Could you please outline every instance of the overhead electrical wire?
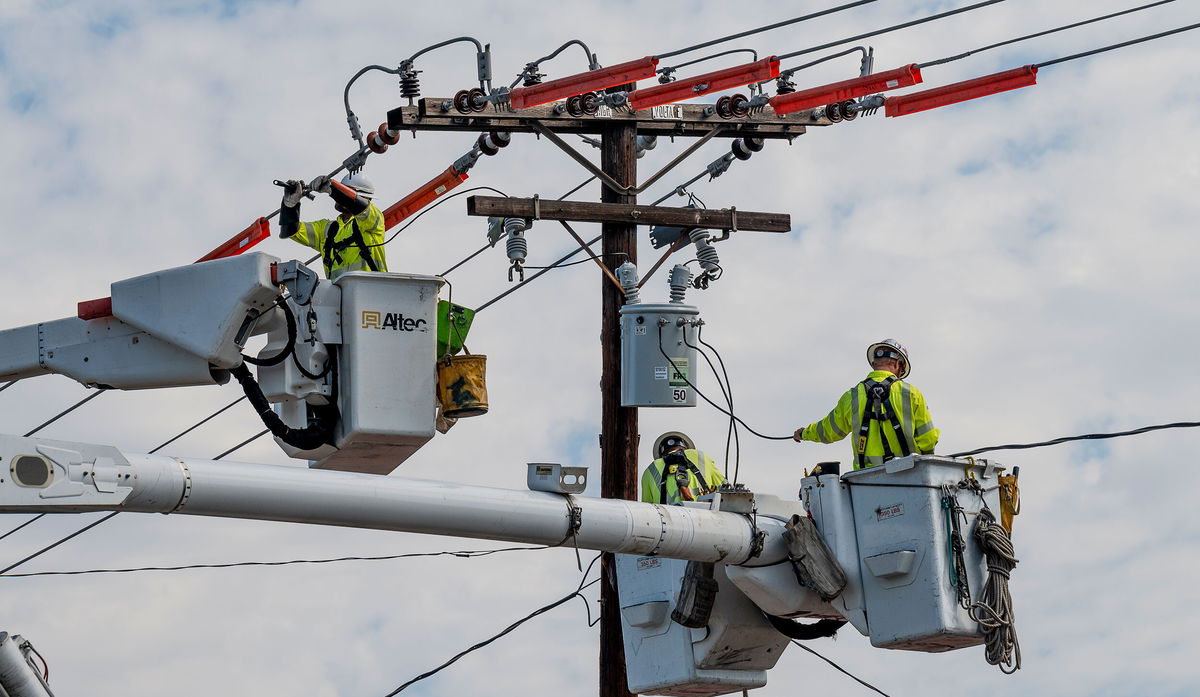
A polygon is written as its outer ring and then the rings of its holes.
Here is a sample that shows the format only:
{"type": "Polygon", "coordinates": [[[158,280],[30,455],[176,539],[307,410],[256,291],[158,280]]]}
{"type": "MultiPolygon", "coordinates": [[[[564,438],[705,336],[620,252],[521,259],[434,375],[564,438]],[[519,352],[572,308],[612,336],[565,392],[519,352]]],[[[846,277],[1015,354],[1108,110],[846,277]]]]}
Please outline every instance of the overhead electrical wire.
{"type": "Polygon", "coordinates": [[[88,396],[69,407],[63,410],[53,417],[23,435],[28,438],[76,409],[107,391],[106,389],[100,388],[94,393],[88,396]]]}
{"type": "Polygon", "coordinates": [[[596,562],[603,556],[598,554],[593,559],[583,573],[582,579],[576,590],[559,599],[536,610],[513,623],[495,635],[460,652],[442,664],[402,684],[384,697],[393,697],[417,682],[428,678],[445,669],[470,653],[487,646],[515,630],[526,622],[559,606],[564,604],[576,597],[582,597],[582,591],[599,582],[599,578],[589,582],[585,582],[596,562]]]}
{"type": "Polygon", "coordinates": [[[955,55],[918,64],[917,68],[924,68],[956,61],[984,51],[1082,26],[1132,13],[1175,2],[1175,0],[1159,0],[1159,1],[1101,16],[1010,39],[985,46],[955,55]]]}
{"type": "Polygon", "coordinates": [[[985,0],[985,1],[928,16],[922,18],[849,37],[777,56],[781,60],[817,51],[866,38],[872,37],[970,11],[1001,2],[1006,0],[985,0]]]}
{"type": "Polygon", "coordinates": [[[1141,434],[1154,431],[1181,428],[1191,428],[1200,427],[1200,422],[1193,421],[1191,422],[1178,422],[1148,426],[1126,431],[1105,433],[1096,433],[1062,437],[1040,442],[1020,444],[1011,444],[991,446],[953,454],[948,457],[965,457],[998,450],[1019,450],[1046,447],[1068,442],[1084,440],[1098,440],[1111,439],[1141,434]]]}
{"type": "Polygon", "coordinates": [[[1058,64],[1141,43],[1200,28],[1200,23],[1193,24],[1119,43],[1035,64],[1034,67],[1040,68],[1058,64]]]}
{"type": "Polygon", "coordinates": [[[427,557],[452,556],[462,558],[470,558],[481,557],[503,552],[544,550],[553,548],[549,546],[533,546],[531,547],[515,547],[481,550],[446,551],[374,556],[347,556],[334,558],[289,560],[281,561],[256,561],[204,564],[194,564],[175,566],[153,566],[130,568],[110,568],[58,571],[48,571],[12,574],[0,574],[0,578],[22,578],[46,576],[68,576],[106,574],[120,574],[161,571],[176,571],[206,569],[221,569],[251,567],[273,567],[295,565],[315,565],[367,561],[383,561],[427,557]]]}
{"type": "Polygon", "coordinates": [[[36,515],[29,520],[19,525],[0,536],[0,540],[2,540],[17,532],[27,526],[46,515],[44,512],[36,515]]]}
{"type": "Polygon", "coordinates": [[[857,7],[875,2],[877,0],[860,0],[806,15],[801,16],[710,40],[680,49],[655,55],[655,59],[662,59],[708,47],[717,44],[764,32],[857,7]]]}
{"type": "Polygon", "coordinates": [[[830,665],[840,672],[854,680],[860,684],[885,697],[889,697],[885,692],[848,672],[836,663],[829,659],[797,640],[792,640],[792,643],[807,651],[830,665]]]}

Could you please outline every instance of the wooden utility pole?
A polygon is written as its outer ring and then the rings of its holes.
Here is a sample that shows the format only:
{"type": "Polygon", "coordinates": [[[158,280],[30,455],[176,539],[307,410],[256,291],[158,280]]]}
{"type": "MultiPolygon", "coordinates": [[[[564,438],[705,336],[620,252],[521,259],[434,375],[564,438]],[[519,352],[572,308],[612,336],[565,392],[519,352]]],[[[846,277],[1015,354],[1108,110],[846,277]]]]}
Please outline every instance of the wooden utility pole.
{"type": "MultiPolygon", "coordinates": [[[[621,356],[619,311],[624,302],[623,293],[602,275],[602,322],[600,331],[602,358],[601,381],[602,404],[601,451],[601,497],[636,500],[638,436],[638,416],[636,407],[620,407],[621,356]]],[[[626,673],[614,555],[605,552],[601,561],[601,612],[599,666],[599,697],[630,697],[626,673]]],[[[623,185],[632,187],[637,185],[637,167],[636,148],[637,126],[636,122],[606,124],[601,132],[601,167],[604,172],[623,185]]],[[[602,227],[602,260],[611,270],[627,261],[637,263],[636,224],[621,222],[603,222],[602,227]]],[[[618,193],[602,185],[602,203],[636,204],[636,196],[618,193]]]]}

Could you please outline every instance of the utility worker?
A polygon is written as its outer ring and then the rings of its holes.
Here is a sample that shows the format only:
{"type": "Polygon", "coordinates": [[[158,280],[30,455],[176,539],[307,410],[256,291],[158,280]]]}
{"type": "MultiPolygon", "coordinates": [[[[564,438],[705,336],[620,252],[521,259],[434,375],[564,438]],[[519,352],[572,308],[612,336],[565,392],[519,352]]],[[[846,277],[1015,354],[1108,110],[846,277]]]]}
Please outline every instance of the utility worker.
{"type": "Polygon", "coordinates": [[[695,448],[691,439],[685,434],[672,431],[660,435],[654,445],[654,452],[657,457],[646,469],[642,477],[642,502],[669,504],[695,500],[700,496],[714,491],[725,481],[711,458],[695,448]]]}
{"type": "Polygon", "coordinates": [[[280,238],[290,238],[321,253],[327,278],[333,280],[344,273],[361,270],[387,271],[384,249],[384,218],[381,211],[371,202],[376,190],[370,180],[361,173],[346,175],[340,182],[331,181],[329,177],[322,175],[313,180],[308,189],[331,196],[340,215],[334,220],[324,219],[301,223],[299,219],[299,205],[306,191],[302,181],[292,180],[286,182],[280,217],[280,238]]]}
{"type": "Polygon", "coordinates": [[[879,465],[893,458],[913,454],[932,454],[939,437],[939,431],[932,422],[925,399],[918,389],[902,381],[910,372],[909,354],[900,343],[893,339],[885,339],[870,346],[866,354],[872,370],[865,379],[842,395],[834,409],[822,420],[796,430],[792,438],[797,442],[808,441],[828,443],[853,435],[854,470],[879,465]]]}

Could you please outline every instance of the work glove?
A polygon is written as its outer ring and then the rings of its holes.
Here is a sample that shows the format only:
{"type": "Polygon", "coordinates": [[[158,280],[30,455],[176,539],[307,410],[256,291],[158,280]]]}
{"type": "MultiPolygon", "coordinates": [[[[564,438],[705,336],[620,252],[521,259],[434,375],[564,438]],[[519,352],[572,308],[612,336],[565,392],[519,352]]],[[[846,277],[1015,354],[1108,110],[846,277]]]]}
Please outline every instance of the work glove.
{"type": "Polygon", "coordinates": [[[312,180],[309,185],[309,188],[313,191],[324,194],[329,194],[332,189],[329,176],[321,175],[312,180]]]}
{"type": "Polygon", "coordinates": [[[803,433],[806,427],[802,427],[796,430],[793,435],[793,440],[797,442],[803,442],[803,433]]]}
{"type": "Polygon", "coordinates": [[[297,180],[288,180],[285,186],[283,201],[284,208],[293,208],[299,205],[305,193],[304,182],[297,180]]]}

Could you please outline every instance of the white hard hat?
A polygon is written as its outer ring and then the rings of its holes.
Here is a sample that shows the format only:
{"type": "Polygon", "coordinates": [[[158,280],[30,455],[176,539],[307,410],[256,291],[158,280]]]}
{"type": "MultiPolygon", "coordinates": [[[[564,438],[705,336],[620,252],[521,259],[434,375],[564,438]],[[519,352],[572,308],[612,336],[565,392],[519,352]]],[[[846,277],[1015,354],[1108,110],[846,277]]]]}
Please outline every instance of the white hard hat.
{"type": "Polygon", "coordinates": [[[341,183],[353,189],[367,199],[372,199],[375,194],[375,188],[372,181],[362,173],[359,172],[354,174],[348,174],[341,179],[341,183]]]}
{"type": "Polygon", "coordinates": [[[900,359],[902,363],[897,378],[903,379],[909,375],[911,367],[907,351],[897,340],[889,338],[872,344],[867,351],[868,364],[872,364],[878,358],[893,358],[900,359]]]}
{"type": "Polygon", "coordinates": [[[684,450],[695,449],[693,441],[684,433],[676,431],[670,431],[664,433],[657,438],[654,444],[653,453],[656,459],[661,458],[670,450],[682,446],[684,450]]]}

